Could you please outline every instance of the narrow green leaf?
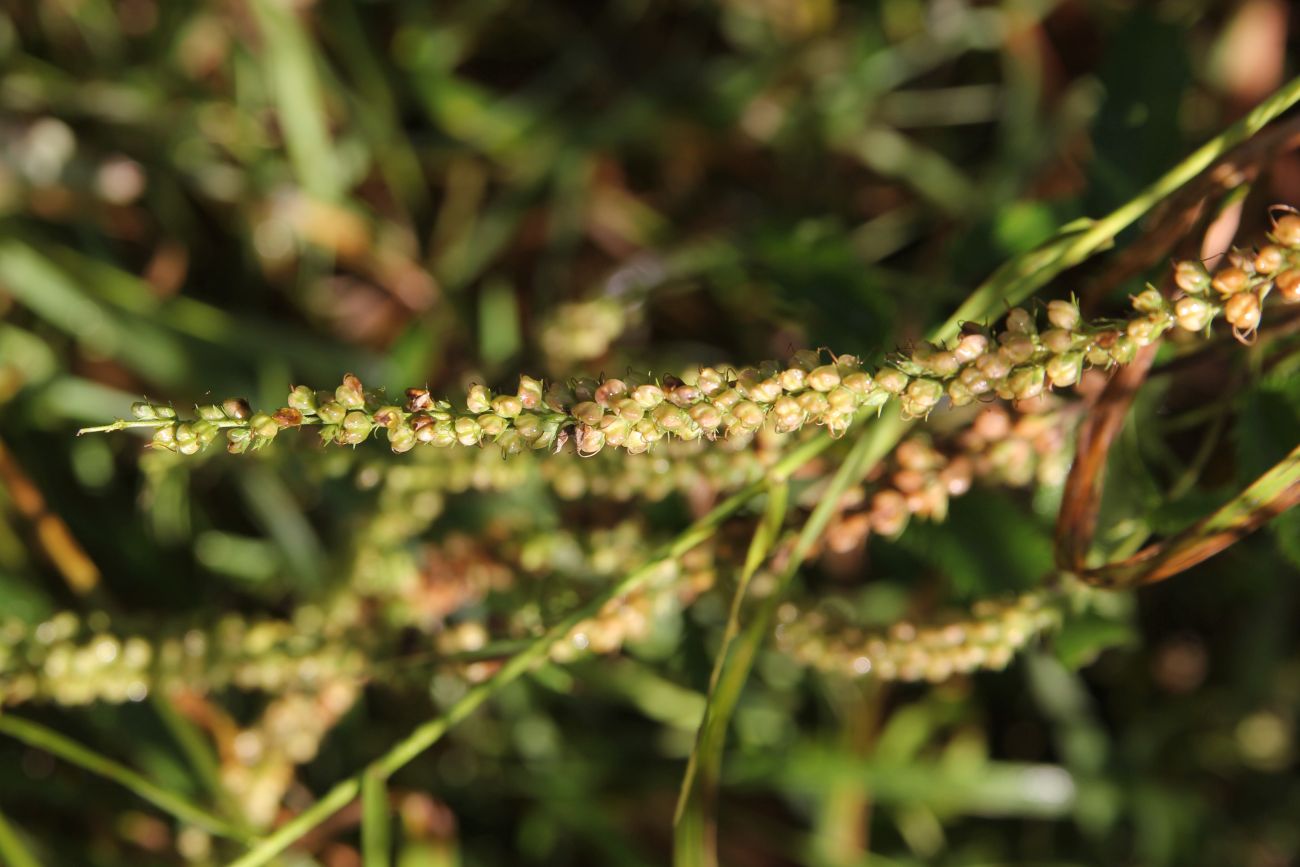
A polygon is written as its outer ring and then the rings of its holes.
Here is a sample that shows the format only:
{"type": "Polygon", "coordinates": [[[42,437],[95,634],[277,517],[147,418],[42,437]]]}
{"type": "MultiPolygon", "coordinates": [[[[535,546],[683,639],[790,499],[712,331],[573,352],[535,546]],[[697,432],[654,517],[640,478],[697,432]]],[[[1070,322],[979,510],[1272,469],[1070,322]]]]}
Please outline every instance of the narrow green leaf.
{"type": "MultiPolygon", "coordinates": [[[[799,569],[837,510],[841,496],[853,484],[860,480],[895,444],[906,425],[892,408],[862,433],[799,534],[777,587],[764,601],[738,642],[729,619],[727,638],[715,664],[710,696],[696,749],[684,780],[677,813],[674,855],[676,867],[711,867],[717,863],[710,828],[714,820],[709,814],[713,790],[720,775],[727,726],[734,711],[761,644],[768,635],[776,610],[799,569]]],[[[765,517],[747,554],[742,580],[744,585],[766,556],[781,521],[765,517]]],[[[738,620],[738,609],[745,588],[741,586],[732,604],[732,616],[738,620]]],[[[783,521],[785,505],[781,501],[780,517],[783,521]]]]}
{"type": "Polygon", "coordinates": [[[236,839],[246,839],[246,835],[217,816],[152,782],[133,770],[37,723],[7,714],[0,714],[0,733],[6,734],[30,746],[50,753],[90,772],[122,785],[143,799],[179,819],[221,836],[236,839]]]}
{"type": "Polygon", "coordinates": [[[40,867],[40,863],[21,839],[16,828],[9,823],[4,814],[0,812],[0,862],[7,867],[40,867]]]}
{"type": "Polygon", "coordinates": [[[788,482],[782,480],[769,486],[764,514],[753,535],[737,582],[723,636],[711,674],[709,693],[704,713],[682,783],[675,819],[675,863],[681,867],[689,865],[713,865],[717,862],[712,829],[714,797],[725,743],[726,727],[739,695],[738,689],[719,692],[720,678],[740,630],[741,609],[751,580],[775,545],[786,515],[789,489],[788,482]]]}
{"type": "MultiPolygon", "coordinates": [[[[387,775],[406,765],[439,740],[452,727],[468,717],[490,698],[541,662],[553,646],[566,638],[579,623],[595,615],[611,600],[632,592],[653,576],[659,562],[680,556],[712,536],[723,522],[766,488],[767,481],[758,481],[732,495],[654,554],[641,566],[573,611],[506,661],[492,678],[472,688],[442,715],[418,727],[372,764],[371,769],[387,775]]],[[[358,796],[365,771],[337,784],[313,805],[257,843],[242,857],[231,863],[228,867],[257,867],[265,864],[358,796]]],[[[830,437],[814,437],[790,452],[772,469],[773,477],[785,477],[827,449],[833,441],[830,437]]]]}
{"type": "Polygon", "coordinates": [[[264,40],[263,61],[268,82],[283,130],[290,159],[299,184],[310,194],[325,200],[338,199],[344,191],[344,183],[329,135],[323,92],[317,73],[311,41],[288,5],[270,0],[255,0],[252,4],[264,40]]]}
{"type": "Polygon", "coordinates": [[[365,774],[362,785],[362,847],[365,867],[387,867],[390,863],[391,839],[391,822],[385,776],[373,770],[365,774]]]}

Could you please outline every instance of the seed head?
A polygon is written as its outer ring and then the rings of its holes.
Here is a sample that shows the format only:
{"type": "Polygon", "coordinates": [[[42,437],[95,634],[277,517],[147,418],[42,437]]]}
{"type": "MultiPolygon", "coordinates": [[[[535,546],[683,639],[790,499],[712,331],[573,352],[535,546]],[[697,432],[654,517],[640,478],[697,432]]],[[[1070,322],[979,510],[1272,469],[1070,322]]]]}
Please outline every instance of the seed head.
{"type": "Polygon", "coordinates": [[[497,415],[507,419],[512,419],[519,415],[524,409],[522,401],[516,396],[506,395],[502,395],[495,398],[492,402],[492,411],[497,415]]]}
{"type": "Polygon", "coordinates": [[[1121,335],[1116,338],[1109,351],[1110,357],[1116,364],[1130,364],[1136,356],[1139,345],[1131,336],[1121,335]]]}
{"type": "Polygon", "coordinates": [[[828,392],[840,384],[841,379],[838,369],[833,365],[822,365],[814,369],[808,374],[807,381],[808,386],[819,392],[828,392]]]}
{"type": "Polygon", "coordinates": [[[764,412],[757,404],[747,400],[742,400],[733,407],[731,413],[735,421],[736,427],[743,431],[756,431],[761,427],[765,418],[764,412]]]}
{"type": "Polygon", "coordinates": [[[467,408],[471,413],[478,414],[491,411],[491,404],[492,396],[490,391],[483,385],[475,384],[468,391],[466,402],[467,408]]]}
{"type": "Polygon", "coordinates": [[[668,399],[675,405],[681,408],[688,408],[700,400],[703,394],[698,387],[684,384],[680,384],[672,389],[668,394],[668,399]]]}
{"type": "Polygon", "coordinates": [[[1253,262],[1256,272],[1263,275],[1272,275],[1286,263],[1285,251],[1276,245],[1266,245],[1257,252],[1253,262]]]}
{"type": "Polygon", "coordinates": [[[984,355],[988,351],[989,341],[984,334],[976,332],[963,334],[952,351],[963,364],[968,363],[984,355]]]}
{"type": "Polygon", "coordinates": [[[1300,216],[1289,214],[1279,219],[1273,229],[1273,235],[1279,243],[1290,248],[1300,247],[1300,216]]]}
{"type": "Polygon", "coordinates": [[[715,406],[705,403],[701,403],[689,408],[688,413],[694,422],[702,429],[707,432],[715,431],[722,423],[722,413],[715,406]]]}
{"type": "Polygon", "coordinates": [[[1232,324],[1237,331],[1247,333],[1254,331],[1258,327],[1261,317],[1261,306],[1259,296],[1251,291],[1232,296],[1226,303],[1224,309],[1225,318],[1232,324]]]}
{"type": "Polygon", "coordinates": [[[1149,314],[1163,312],[1167,307],[1166,301],[1159,291],[1152,287],[1148,288],[1133,298],[1133,306],[1137,311],[1149,314]]]}
{"type": "Polygon", "coordinates": [[[482,434],[481,427],[475,419],[463,416],[456,419],[454,423],[455,439],[463,445],[470,446],[479,444],[482,434]]]}
{"type": "Polygon", "coordinates": [[[151,445],[155,447],[174,451],[176,447],[176,429],[175,425],[166,425],[155,430],[152,436],[151,445]]]}
{"type": "Polygon", "coordinates": [[[1178,287],[1189,294],[1202,294],[1210,287],[1211,278],[1205,266],[1198,261],[1185,260],[1177,263],[1174,274],[1175,282],[1178,287]]]}
{"type": "MultiPolygon", "coordinates": [[[[268,439],[272,438],[278,434],[280,426],[273,417],[265,413],[255,413],[249,421],[249,428],[256,436],[268,439]]],[[[182,441],[183,435],[178,426],[178,441],[182,441]]]]}
{"type": "Polygon", "coordinates": [[[1249,283],[1249,277],[1244,270],[1238,267],[1228,267],[1218,270],[1210,284],[1220,296],[1227,298],[1246,289],[1249,283]]]}
{"type": "Polygon", "coordinates": [[[1209,325],[1212,314],[1212,307],[1203,299],[1196,296],[1184,296],[1175,302],[1174,309],[1176,320],[1179,327],[1188,331],[1200,331],[1209,325]]]}
{"type": "Polygon", "coordinates": [[[1068,332],[1074,331],[1080,323],[1081,315],[1077,304],[1071,301],[1059,300],[1054,300],[1048,303],[1047,314],[1049,322],[1056,328],[1068,332]]]}
{"type": "Polygon", "coordinates": [[[967,385],[959,378],[949,381],[947,388],[947,393],[952,404],[958,407],[968,405],[974,401],[975,395],[967,385]]]}
{"type": "Polygon", "coordinates": [[[660,429],[667,432],[678,433],[689,426],[690,418],[683,410],[669,403],[662,403],[653,410],[651,416],[660,429]]]}
{"type": "Polygon", "coordinates": [[[1013,308],[1007,315],[1005,324],[1008,331],[1014,334],[1029,336],[1035,334],[1037,330],[1034,318],[1029,312],[1022,308],[1013,308]]]}
{"type": "Polygon", "coordinates": [[[232,454],[242,454],[247,451],[252,441],[252,432],[245,428],[231,428],[226,431],[227,443],[227,451],[232,454]]]}
{"type": "Polygon", "coordinates": [[[1068,351],[1074,346],[1075,338],[1071,332],[1058,328],[1052,328],[1043,332],[1040,339],[1044,347],[1050,352],[1060,354],[1068,351]]]}
{"type": "Polygon", "coordinates": [[[1054,356],[1048,360],[1045,367],[1046,373],[1053,386],[1058,387],[1066,387],[1076,384],[1083,369],[1083,356],[1081,352],[1071,352],[1054,356]]]}
{"type": "Polygon", "coordinates": [[[433,408],[434,404],[434,400],[428,389],[412,387],[406,390],[407,403],[406,406],[409,412],[420,412],[433,408]]]}
{"type": "Polygon", "coordinates": [[[600,429],[605,435],[605,443],[616,448],[623,445],[632,429],[632,422],[625,418],[609,415],[601,418],[600,429]]]}
{"type": "Polygon", "coordinates": [[[627,383],[620,379],[607,379],[596,389],[594,397],[596,403],[605,408],[610,408],[628,393],[627,383]]]}
{"type": "Polygon", "coordinates": [[[987,393],[993,388],[988,377],[978,366],[969,366],[963,369],[957,380],[973,395],[977,396],[987,393]]]}
{"type": "Polygon", "coordinates": [[[1045,370],[1043,366],[1035,364],[1019,367],[1012,371],[1007,380],[1007,387],[1011,397],[1016,400],[1028,400],[1041,394],[1044,388],[1045,370]]]}
{"type": "Polygon", "coordinates": [[[215,440],[220,430],[214,423],[205,419],[199,419],[192,423],[192,429],[201,448],[205,448],[215,440]]]}
{"type": "Polygon", "coordinates": [[[346,409],[338,401],[328,401],[320,405],[318,410],[318,414],[322,421],[328,424],[341,424],[347,413],[346,409]]]}
{"type": "Polygon", "coordinates": [[[316,395],[314,390],[306,386],[299,385],[292,389],[287,399],[288,406],[304,414],[310,415],[316,412],[318,404],[316,395]]]}
{"type": "Polygon", "coordinates": [[[632,393],[632,397],[638,404],[646,409],[652,409],[662,403],[665,396],[663,391],[659,386],[652,384],[645,384],[637,387],[632,393]]]}
{"type": "Polygon", "coordinates": [[[272,417],[276,424],[281,428],[296,427],[301,425],[303,420],[303,413],[299,410],[292,407],[283,407],[275,412],[272,417]]]}
{"type": "Polygon", "coordinates": [[[585,401],[575,405],[572,411],[572,415],[582,423],[593,426],[598,425],[601,419],[604,414],[604,410],[597,404],[591,401],[585,401]]]}
{"type": "Polygon", "coordinates": [[[992,382],[1005,378],[1010,372],[1012,366],[1009,360],[999,353],[989,353],[978,358],[975,362],[976,369],[982,373],[992,382]]]}
{"type": "Polygon", "coordinates": [[[361,411],[353,410],[346,415],[343,424],[344,442],[354,445],[364,441],[370,434],[374,426],[371,418],[361,411]]]}
{"type": "Polygon", "coordinates": [[[501,416],[494,413],[486,413],[478,416],[477,421],[480,427],[481,433],[483,438],[493,439],[505,431],[509,426],[509,422],[501,416]]]}
{"type": "Polygon", "coordinates": [[[603,431],[586,424],[578,425],[575,438],[577,451],[580,456],[588,457],[596,454],[605,446],[605,435],[603,431]]]}
{"type": "Polygon", "coordinates": [[[516,394],[525,409],[539,409],[543,402],[544,391],[542,382],[525,375],[520,377],[520,383],[516,394]]]}
{"type": "Polygon", "coordinates": [[[1284,303],[1291,304],[1300,302],[1300,270],[1292,268],[1282,272],[1275,279],[1275,286],[1284,303]]]}
{"type": "Polygon", "coordinates": [[[241,398],[227,398],[222,404],[223,411],[227,417],[233,420],[245,420],[250,418],[252,414],[251,409],[247,401],[241,398]]]}
{"type": "Polygon", "coordinates": [[[388,429],[387,435],[392,451],[399,454],[412,450],[417,442],[416,433],[407,424],[388,429]]]}
{"type": "Polygon", "coordinates": [[[722,391],[728,387],[727,377],[713,367],[705,367],[700,370],[696,385],[704,395],[712,396],[722,391]]]}
{"type": "Polygon", "coordinates": [[[944,389],[940,381],[929,379],[917,379],[909,384],[906,393],[909,399],[918,406],[928,409],[937,405],[944,395],[944,389]]]}
{"type": "Polygon", "coordinates": [[[364,389],[361,380],[353,374],[349,373],[344,376],[342,383],[335,391],[335,400],[346,409],[359,409],[364,407],[365,403],[364,389]]]}
{"type": "Polygon", "coordinates": [[[876,375],[876,384],[890,394],[900,395],[908,386],[910,379],[906,374],[896,368],[887,367],[881,369],[876,375]]]}
{"type": "Polygon", "coordinates": [[[806,416],[805,411],[794,398],[786,396],[777,400],[773,406],[772,412],[775,419],[776,431],[784,433],[799,429],[804,423],[806,416]]]}

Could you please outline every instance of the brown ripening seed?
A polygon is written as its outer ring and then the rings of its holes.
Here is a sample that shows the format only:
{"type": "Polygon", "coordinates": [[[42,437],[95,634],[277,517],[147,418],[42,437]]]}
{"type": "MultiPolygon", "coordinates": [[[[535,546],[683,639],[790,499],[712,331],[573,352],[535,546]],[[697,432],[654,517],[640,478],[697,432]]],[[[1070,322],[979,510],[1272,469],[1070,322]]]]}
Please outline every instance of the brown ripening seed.
{"type": "Polygon", "coordinates": [[[1288,214],[1277,221],[1273,231],[1274,237],[1285,246],[1294,248],[1300,246],[1300,216],[1293,214],[1288,214]]]}
{"type": "Polygon", "coordinates": [[[294,427],[301,426],[303,419],[303,414],[300,410],[289,407],[283,407],[275,412],[273,416],[274,421],[282,428],[294,427]]]}

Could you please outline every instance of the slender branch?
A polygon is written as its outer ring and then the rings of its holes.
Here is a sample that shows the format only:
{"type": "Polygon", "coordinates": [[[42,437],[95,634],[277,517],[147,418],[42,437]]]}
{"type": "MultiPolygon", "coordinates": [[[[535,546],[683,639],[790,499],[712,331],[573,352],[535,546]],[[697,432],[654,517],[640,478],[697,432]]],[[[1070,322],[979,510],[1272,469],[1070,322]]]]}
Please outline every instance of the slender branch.
{"type": "Polygon", "coordinates": [[[1154,583],[1176,575],[1220,552],[1272,519],[1300,503],[1300,445],[1215,513],[1163,542],[1149,546],[1131,557],[1083,572],[1080,577],[1088,583],[1111,589],[1130,587],[1154,583]]]}
{"type": "MultiPolygon", "coordinates": [[[[316,803],[251,848],[244,856],[230,863],[229,867],[254,867],[265,864],[334,813],[356,798],[367,773],[386,778],[410,762],[435,743],[452,727],[467,717],[492,696],[525,673],[544,658],[552,647],[566,638],[577,625],[600,612],[608,603],[635,590],[651,577],[660,562],[678,557],[712,536],[720,525],[771,484],[767,479],[751,484],[724,501],[653,555],[646,563],[578,608],[504,663],[492,678],[472,688],[441,716],[419,727],[362,771],[335,785],[316,803]]],[[[828,437],[817,437],[807,441],[783,458],[773,469],[771,479],[784,479],[826,449],[834,441],[828,437]]]]}
{"type": "Polygon", "coordinates": [[[374,772],[370,772],[365,775],[362,785],[362,844],[364,867],[386,867],[390,864],[391,828],[391,819],[386,785],[383,776],[374,772]]]}
{"type": "Polygon", "coordinates": [[[715,845],[709,829],[713,826],[711,790],[720,776],[727,727],[760,647],[769,634],[777,610],[794,579],[840,505],[840,499],[849,487],[862,479],[890,451],[908,425],[891,411],[862,434],[828,486],[797,538],[774,590],[766,597],[735,647],[726,646],[720,651],[709,699],[698,737],[699,741],[685,779],[676,823],[675,862],[676,867],[711,866],[717,863],[715,845]]]}
{"type": "Polygon", "coordinates": [[[23,842],[17,831],[2,813],[0,813],[0,862],[10,867],[40,867],[40,863],[23,842]]]}
{"type": "Polygon", "coordinates": [[[7,734],[28,745],[48,752],[90,772],[122,785],[143,799],[179,819],[221,836],[238,840],[248,840],[248,836],[219,817],[152,782],[133,770],[35,722],[5,714],[0,714],[0,733],[7,734]]]}
{"type": "MultiPolygon", "coordinates": [[[[963,322],[986,319],[1005,306],[1026,299],[1060,273],[1111,245],[1117,235],[1300,99],[1300,78],[1294,79],[1268,98],[1242,119],[1189,156],[1136,197],[1102,219],[1069,226],[1042,247],[1015,258],[988,278],[947,321],[929,334],[932,341],[947,341],[957,335],[963,322]]],[[[579,623],[611,601],[641,585],[657,562],[679,555],[713,534],[719,524],[771,484],[765,480],[744,488],[698,521],[647,563],[579,608],[505,663],[491,679],[475,687],[440,717],[421,726],[363,771],[336,785],[318,802],[252,848],[230,867],[255,867],[266,863],[358,795],[366,772],[388,776],[418,756],[503,687],[526,672],[579,623]]],[[[781,595],[776,592],[745,634],[735,668],[738,692],[781,595]]],[[[796,545],[792,563],[797,565],[782,576],[784,586],[791,578],[831,516],[835,497],[828,497],[819,504],[796,545]]],[[[873,444],[860,455],[861,466],[868,466],[872,454],[888,452],[910,425],[898,420],[859,441],[873,444]]],[[[822,451],[831,440],[825,436],[813,438],[782,460],[777,477],[792,471],[822,451]]]]}
{"type": "Polygon", "coordinates": [[[1285,84],[1238,121],[1208,142],[1132,199],[1101,219],[1072,224],[1035,250],[1013,259],[993,274],[935,333],[935,338],[947,340],[956,335],[962,322],[981,320],[997,310],[1000,304],[1017,304],[1063,271],[1078,264],[1112,243],[1116,236],[1232,150],[1300,100],[1300,76],[1285,84]]]}
{"type": "Polygon", "coordinates": [[[674,861],[680,867],[688,865],[716,865],[716,826],[714,815],[718,773],[733,696],[721,696],[718,691],[720,679],[740,630],[741,609],[753,576],[775,547],[788,505],[788,484],[782,482],[770,486],[764,515],[754,532],[739,576],[721,641],[711,674],[706,705],[682,782],[675,816],[674,861]]]}
{"type": "Polygon", "coordinates": [[[1094,538],[1098,511],[1103,491],[1106,459],[1113,441],[1120,431],[1140,387],[1145,381],[1156,354],[1157,345],[1153,344],[1139,352],[1133,363],[1121,369],[1109,380],[1104,391],[1078,430],[1076,455],[1067,478],[1057,519],[1055,547],[1057,567],[1067,571],[1079,571],[1085,567],[1085,559],[1094,538]]]}

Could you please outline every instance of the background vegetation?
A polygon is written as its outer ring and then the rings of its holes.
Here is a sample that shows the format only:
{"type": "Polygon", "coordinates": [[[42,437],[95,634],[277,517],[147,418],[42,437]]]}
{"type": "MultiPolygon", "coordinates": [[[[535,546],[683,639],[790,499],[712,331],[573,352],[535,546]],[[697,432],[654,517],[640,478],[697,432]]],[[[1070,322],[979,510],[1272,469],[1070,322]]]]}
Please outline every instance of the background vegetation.
{"type": "MultiPolygon", "coordinates": [[[[1297,122],[1284,118],[1201,173],[1183,160],[1282,85],[1295,66],[1294,22],[1285,0],[1124,2],[717,2],[158,2],[154,0],[0,2],[0,736],[0,863],[10,865],[226,864],[411,733],[462,702],[523,647],[542,657],[425,752],[276,856],[285,865],[657,864],[672,858],[675,808],[751,534],[766,525],[775,554],[752,571],[754,594],[772,600],[795,531],[815,522],[791,597],[812,633],[762,634],[744,691],[723,677],[719,694],[735,701],[717,807],[719,860],[729,865],[1294,864],[1300,857],[1296,727],[1300,712],[1296,512],[1167,583],[1097,595],[999,671],[899,684],[820,659],[819,630],[881,627],[1036,592],[1057,576],[1053,540],[1078,422],[1110,405],[1097,378],[1029,405],[943,409],[883,464],[851,435],[791,479],[788,508],[773,519],[775,488],[723,515],[710,511],[822,430],[692,450],[666,443],[648,455],[497,454],[492,449],[390,453],[383,441],[326,450],[306,433],[251,455],[178,456],[130,435],[74,438],[75,429],[121,416],[142,396],[184,410],[237,394],[274,409],[295,382],[332,389],[346,371],[394,395],[415,384],[454,397],[476,382],[512,390],[520,372],[549,379],[745,364],[822,346],[875,360],[930,333],[1006,260],[1021,268],[991,285],[1026,295],[1059,270],[1042,299],[1079,298],[1086,316],[1124,316],[1146,280],[1170,291],[1169,262],[1264,241],[1270,204],[1300,204],[1297,122]],[[552,649],[535,638],[711,513],[707,545],[678,544],[647,585],[552,649]],[[1183,165],[1158,196],[1147,186],[1183,165]]],[[[1103,457],[1110,466],[1092,564],[1128,555],[1217,509],[1300,443],[1300,381],[1292,314],[1245,348],[1227,340],[1165,346],[1103,457]]],[[[980,321],[1004,307],[994,291],[980,321]]]]}

